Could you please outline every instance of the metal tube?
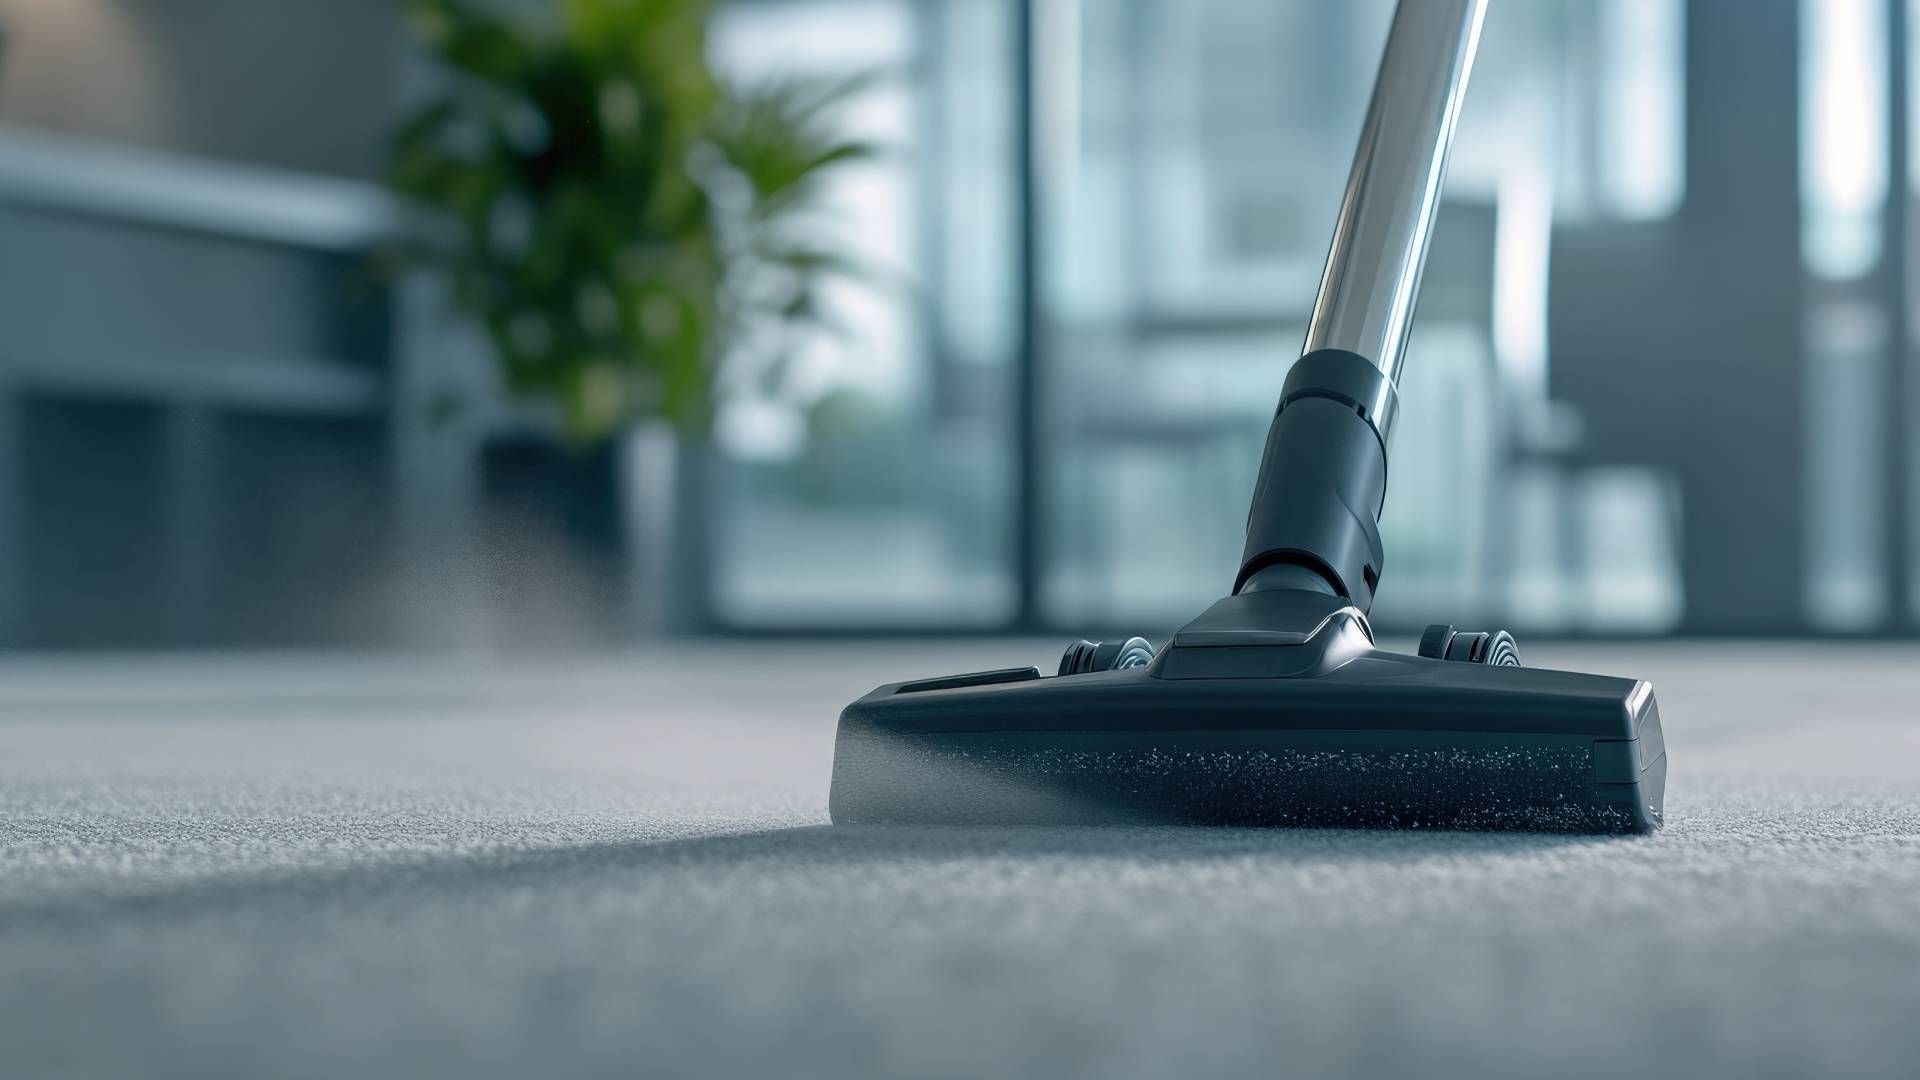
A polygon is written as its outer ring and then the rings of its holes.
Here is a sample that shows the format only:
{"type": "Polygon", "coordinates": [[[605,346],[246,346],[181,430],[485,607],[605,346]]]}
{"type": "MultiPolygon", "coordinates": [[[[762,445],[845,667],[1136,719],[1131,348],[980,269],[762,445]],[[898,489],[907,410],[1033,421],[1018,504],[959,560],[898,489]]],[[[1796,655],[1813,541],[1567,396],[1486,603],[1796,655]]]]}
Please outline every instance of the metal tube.
{"type": "Polygon", "coordinates": [[[1397,383],[1453,136],[1478,42],[1486,0],[1400,0],[1392,21],[1369,109],[1343,199],[1303,351],[1341,349],[1366,357],[1397,383]]]}

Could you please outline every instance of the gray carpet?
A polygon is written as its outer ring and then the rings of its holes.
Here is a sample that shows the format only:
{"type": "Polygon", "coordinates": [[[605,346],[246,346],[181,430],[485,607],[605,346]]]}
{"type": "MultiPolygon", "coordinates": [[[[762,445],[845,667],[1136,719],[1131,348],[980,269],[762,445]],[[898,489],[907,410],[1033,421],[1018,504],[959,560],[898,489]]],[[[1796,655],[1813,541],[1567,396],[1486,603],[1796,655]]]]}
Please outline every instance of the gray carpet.
{"type": "Polygon", "coordinates": [[[843,701],[886,679],[1043,658],[1052,645],[686,647],[619,661],[533,666],[309,660],[14,661],[0,666],[0,1074],[11,1076],[976,1075],[1909,1076],[1920,1056],[1920,653],[1909,647],[1706,646],[1537,652],[1527,658],[1655,679],[1673,754],[1668,830],[1652,839],[1337,832],[833,830],[823,814],[834,714],[843,701]]]}

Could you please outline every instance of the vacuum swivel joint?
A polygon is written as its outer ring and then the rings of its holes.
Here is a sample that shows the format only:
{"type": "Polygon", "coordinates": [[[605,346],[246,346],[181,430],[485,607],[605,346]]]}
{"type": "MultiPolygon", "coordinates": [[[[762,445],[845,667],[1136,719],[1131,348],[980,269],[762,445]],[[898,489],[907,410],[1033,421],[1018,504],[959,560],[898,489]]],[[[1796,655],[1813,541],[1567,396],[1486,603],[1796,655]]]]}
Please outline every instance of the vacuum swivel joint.
{"type": "Polygon", "coordinates": [[[1280,588],[1306,588],[1342,597],[1363,613],[1370,609],[1385,557],[1378,526],[1386,494],[1388,441],[1399,399],[1391,379],[1366,358],[1343,350],[1321,349],[1302,356],[1290,369],[1267,440],[1249,517],[1246,546],[1234,593],[1280,588]]]}

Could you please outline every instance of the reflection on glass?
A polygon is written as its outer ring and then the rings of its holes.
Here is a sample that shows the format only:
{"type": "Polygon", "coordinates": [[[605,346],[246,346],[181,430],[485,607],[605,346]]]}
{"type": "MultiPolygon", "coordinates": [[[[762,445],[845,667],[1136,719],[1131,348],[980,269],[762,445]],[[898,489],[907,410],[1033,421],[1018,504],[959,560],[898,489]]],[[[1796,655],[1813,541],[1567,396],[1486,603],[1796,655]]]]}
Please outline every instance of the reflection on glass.
{"type": "Polygon", "coordinates": [[[1601,111],[1599,130],[1603,148],[1598,157],[1604,206],[1609,216],[1629,220],[1647,220],[1662,217],[1676,210],[1684,193],[1684,13],[1681,0],[1611,0],[1591,6],[1599,21],[1600,77],[1594,81],[1601,111]]]}
{"type": "Polygon", "coordinates": [[[1804,224],[1803,254],[1810,270],[1827,279],[1846,279],[1866,273],[1879,259],[1882,245],[1879,218],[1887,190],[1887,43],[1883,0],[1803,0],[1801,7],[1801,177],[1804,224]]]}

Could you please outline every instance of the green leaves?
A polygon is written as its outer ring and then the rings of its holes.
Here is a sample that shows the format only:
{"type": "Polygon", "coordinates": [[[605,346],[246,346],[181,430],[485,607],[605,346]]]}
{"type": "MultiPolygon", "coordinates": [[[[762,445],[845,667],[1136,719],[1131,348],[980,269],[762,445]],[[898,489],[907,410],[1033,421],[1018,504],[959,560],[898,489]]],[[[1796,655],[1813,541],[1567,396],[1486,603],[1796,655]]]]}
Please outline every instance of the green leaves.
{"type": "Polygon", "coordinates": [[[799,226],[817,207],[820,177],[875,151],[838,135],[833,115],[866,81],[781,80],[739,90],[719,84],[705,62],[706,0],[564,0],[557,20],[513,21],[469,0],[409,0],[409,14],[421,42],[443,71],[442,90],[396,130],[391,147],[391,184],[435,220],[400,254],[407,263],[446,274],[458,303],[485,327],[509,391],[558,406],[570,438],[602,440],[640,416],[666,416],[695,431],[705,428],[721,386],[765,386],[782,364],[796,328],[820,325],[819,282],[855,272],[855,261],[799,226]]]}
{"type": "Polygon", "coordinates": [[[504,18],[462,0],[409,0],[407,14],[415,32],[446,66],[479,79],[498,84],[510,84],[522,79],[531,58],[526,36],[504,18]]]}
{"type": "Polygon", "coordinates": [[[758,200],[757,213],[764,216],[776,215],[785,203],[804,197],[804,185],[835,165],[867,159],[876,152],[870,144],[842,139],[833,131],[832,113],[849,98],[871,85],[871,76],[836,81],[805,80],[790,78],[772,80],[739,90],[716,109],[709,135],[728,163],[745,177],[758,200]]]}

